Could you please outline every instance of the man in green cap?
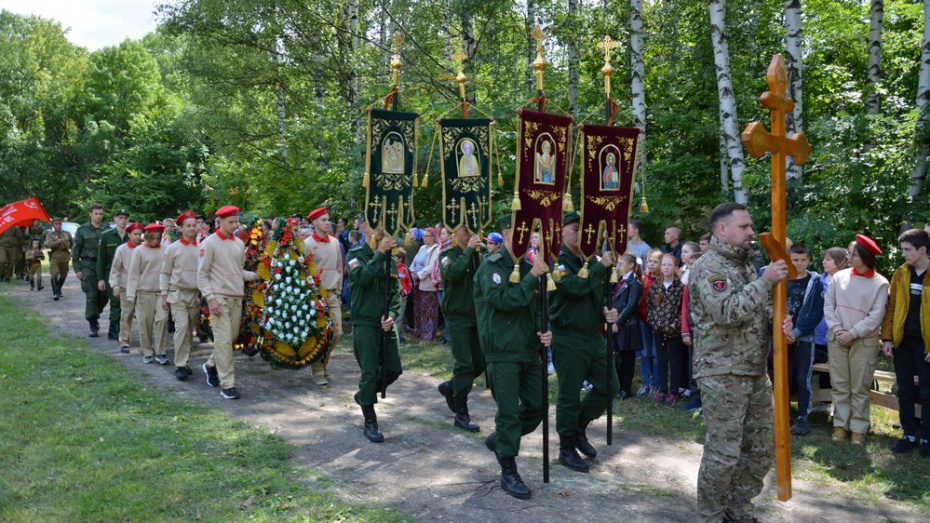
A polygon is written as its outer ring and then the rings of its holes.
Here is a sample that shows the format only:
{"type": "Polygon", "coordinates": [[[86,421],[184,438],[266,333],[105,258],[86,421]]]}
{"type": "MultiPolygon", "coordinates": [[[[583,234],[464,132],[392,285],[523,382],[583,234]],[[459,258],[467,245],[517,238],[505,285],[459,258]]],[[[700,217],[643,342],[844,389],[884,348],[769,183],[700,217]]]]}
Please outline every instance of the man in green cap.
{"type": "Polygon", "coordinates": [[[557,290],[550,294],[549,303],[550,326],[553,332],[553,360],[559,384],[556,414],[556,427],[560,441],[559,462],[571,470],[588,473],[588,465],[578,454],[576,449],[589,458],[596,458],[596,451],[586,438],[586,427],[604,413],[607,405],[607,379],[613,379],[613,391],[620,390],[616,375],[607,364],[605,340],[601,332],[604,322],[611,324],[617,320],[617,310],[605,306],[605,286],[614,262],[612,253],[608,251],[591,265],[584,277],[578,274],[586,264],[581,257],[579,228],[581,216],[573,211],[565,214],[563,218],[561,251],[552,273],[557,290]],[[580,390],[585,380],[592,385],[592,389],[581,399],[580,390]]]}
{"type": "Polygon", "coordinates": [[[118,209],[114,216],[115,228],[104,232],[100,242],[96,265],[97,283],[98,292],[105,293],[110,304],[108,339],[115,340],[119,339],[121,311],[120,298],[113,296],[113,291],[108,282],[112,265],[117,248],[128,241],[126,230],[129,218],[129,212],[124,209],[118,209]]]}
{"type": "Polygon", "coordinates": [[[397,268],[390,254],[397,241],[394,237],[386,234],[382,227],[373,230],[365,223],[363,227],[366,234],[378,248],[374,249],[363,242],[348,252],[346,258],[346,268],[351,299],[351,315],[353,327],[353,347],[355,356],[361,370],[359,389],[354,398],[361,408],[364,418],[364,435],[370,442],[381,443],[385,439],[379,429],[374,407],[380,389],[393,383],[403,373],[397,347],[397,333],[394,328],[400,312],[401,299],[397,268]],[[388,314],[384,315],[384,305],[388,301],[388,314]],[[384,381],[382,384],[382,361],[384,361],[384,381]],[[382,349],[385,353],[382,359],[382,349]]]}
{"type": "Polygon", "coordinates": [[[81,288],[85,295],[85,319],[89,322],[90,330],[89,337],[99,337],[99,317],[108,300],[107,294],[98,290],[97,259],[101,242],[105,229],[103,222],[103,207],[99,204],[93,204],[90,209],[90,221],[77,229],[74,239],[74,247],[72,253],[72,265],[76,276],[81,282],[81,288]]]}
{"type": "Polygon", "coordinates": [[[536,256],[532,266],[524,258],[519,261],[513,259],[511,219],[509,215],[501,220],[504,247],[488,257],[478,270],[474,280],[474,291],[482,340],[486,340],[485,354],[487,361],[487,370],[497,408],[495,419],[495,432],[487,437],[485,444],[496,456],[501,467],[501,489],[519,499],[529,499],[532,494],[519,475],[515,460],[518,455],[521,437],[534,432],[546,414],[543,405],[541,381],[543,377],[539,361],[540,345],[549,347],[553,333],[539,331],[539,291],[538,278],[549,271],[541,256],[536,256]],[[518,281],[510,282],[511,275],[518,281]]]}
{"type": "Polygon", "coordinates": [[[454,426],[470,432],[478,432],[480,427],[471,421],[467,404],[468,395],[472,389],[474,380],[484,372],[486,364],[479,340],[474,295],[474,277],[484,257],[478,251],[480,237],[461,225],[455,232],[453,245],[440,252],[438,260],[441,273],[443,289],[442,309],[450,336],[454,364],[452,380],[441,383],[438,388],[455,415],[454,426]]]}

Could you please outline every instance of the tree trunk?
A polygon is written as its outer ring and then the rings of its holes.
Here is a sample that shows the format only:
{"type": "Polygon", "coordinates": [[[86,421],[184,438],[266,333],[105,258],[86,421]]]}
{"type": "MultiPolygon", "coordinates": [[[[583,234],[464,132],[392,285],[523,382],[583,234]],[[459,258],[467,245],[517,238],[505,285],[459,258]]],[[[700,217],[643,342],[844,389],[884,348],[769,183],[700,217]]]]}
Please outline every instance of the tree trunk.
{"type": "Polygon", "coordinates": [[[568,0],[567,34],[569,35],[567,39],[566,47],[568,63],[568,110],[569,114],[575,114],[578,108],[579,84],[579,60],[577,46],[577,20],[578,0],[568,0]]]}
{"type": "Polygon", "coordinates": [[[640,127],[643,131],[639,138],[639,142],[638,169],[645,169],[646,163],[646,109],[644,85],[643,25],[642,10],[642,0],[630,0],[631,13],[630,18],[630,29],[631,63],[632,69],[631,84],[632,112],[635,125],[640,127]]]}
{"type": "Polygon", "coordinates": [[[527,12],[525,24],[525,37],[527,40],[527,63],[525,75],[525,91],[530,92],[534,92],[535,82],[535,76],[532,64],[535,58],[536,50],[536,42],[529,34],[534,30],[536,23],[536,5],[535,0],[527,0],[527,12]]]}
{"type": "Polygon", "coordinates": [[[727,155],[729,160],[734,199],[737,203],[746,204],[748,199],[742,184],[742,175],[745,165],[742,146],[738,127],[736,102],[732,86],[727,39],[725,29],[725,0],[709,0],[709,7],[711,26],[711,31],[717,80],[720,117],[722,124],[722,136],[726,143],[727,155]]]}
{"type": "Polygon", "coordinates": [[[723,123],[721,118],[720,123],[719,146],[719,152],[720,156],[719,163],[719,174],[721,186],[721,192],[726,195],[729,191],[729,173],[728,162],[727,145],[723,131],[723,123]]]}
{"type": "MultiPolygon", "coordinates": [[[[475,70],[473,62],[476,52],[477,42],[474,33],[474,16],[469,12],[462,15],[462,34],[463,50],[467,58],[464,64],[464,70],[472,85],[474,85],[474,80],[472,72],[475,70]]],[[[466,99],[471,104],[476,103],[476,89],[468,89],[468,83],[466,83],[466,99]]]]}
{"type": "MultiPolygon", "coordinates": [[[[803,133],[802,63],[802,39],[801,0],[785,0],[786,53],[785,59],[788,76],[788,97],[794,100],[795,104],[793,112],[786,115],[786,133],[789,137],[796,133],[803,133]]],[[[787,179],[800,181],[802,177],[802,166],[792,163],[792,158],[788,155],[787,162],[787,179]]]]}
{"type": "Polygon", "coordinates": [[[924,31],[917,98],[917,105],[920,111],[916,127],[917,154],[915,166],[911,174],[908,195],[915,199],[921,196],[927,167],[928,147],[928,136],[930,136],[930,0],[924,0],[924,31]]]}
{"type": "Polygon", "coordinates": [[[868,73],[867,80],[869,91],[866,102],[867,114],[878,114],[880,110],[880,100],[879,91],[882,78],[881,59],[882,35],[884,11],[884,0],[871,0],[870,31],[868,53],[868,73]]]}

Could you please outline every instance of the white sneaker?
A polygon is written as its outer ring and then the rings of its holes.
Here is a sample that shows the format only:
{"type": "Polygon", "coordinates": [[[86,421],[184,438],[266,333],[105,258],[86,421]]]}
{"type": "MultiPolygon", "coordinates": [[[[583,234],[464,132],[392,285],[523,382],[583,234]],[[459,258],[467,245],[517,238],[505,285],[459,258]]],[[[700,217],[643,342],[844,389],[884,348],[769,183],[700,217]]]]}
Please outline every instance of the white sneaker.
{"type": "Polygon", "coordinates": [[[556,372],[556,371],[553,364],[550,362],[548,365],[548,374],[555,374],[556,372]]]}

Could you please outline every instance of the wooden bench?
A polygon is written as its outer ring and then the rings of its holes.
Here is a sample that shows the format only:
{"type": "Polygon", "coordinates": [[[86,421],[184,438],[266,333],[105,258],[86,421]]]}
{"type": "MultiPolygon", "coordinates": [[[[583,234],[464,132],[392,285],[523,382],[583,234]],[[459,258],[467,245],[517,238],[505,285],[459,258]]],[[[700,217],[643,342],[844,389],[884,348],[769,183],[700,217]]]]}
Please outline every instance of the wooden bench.
{"type": "MultiPolygon", "coordinates": [[[[899,407],[898,400],[894,394],[886,392],[870,390],[870,400],[872,404],[898,411],[899,407]]],[[[832,389],[819,389],[815,388],[812,392],[812,402],[832,402],[832,389]]],[[[880,370],[874,371],[874,380],[882,382],[890,382],[894,391],[896,382],[896,375],[892,372],[880,370]]],[[[825,363],[817,363],[813,365],[813,372],[829,374],[829,364],[825,363]]],[[[921,416],[921,404],[915,404],[915,414],[919,419],[921,416]]],[[[918,379],[915,375],[915,385],[918,379]]]]}

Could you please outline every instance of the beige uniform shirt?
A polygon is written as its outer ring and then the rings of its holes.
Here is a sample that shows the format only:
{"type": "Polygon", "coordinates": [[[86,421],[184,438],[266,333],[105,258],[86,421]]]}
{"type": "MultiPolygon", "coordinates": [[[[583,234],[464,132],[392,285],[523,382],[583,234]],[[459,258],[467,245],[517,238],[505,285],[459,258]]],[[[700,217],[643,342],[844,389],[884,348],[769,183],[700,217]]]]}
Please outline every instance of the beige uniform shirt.
{"type": "Polygon", "coordinates": [[[153,248],[144,243],[133,249],[127,281],[127,300],[134,301],[138,292],[157,292],[159,288],[159,278],[164,259],[164,249],[160,246],[153,248]]]}
{"type": "Polygon", "coordinates": [[[131,259],[133,251],[137,246],[133,246],[130,241],[119,246],[115,252],[108,283],[114,289],[118,288],[122,291],[126,291],[128,280],[128,274],[130,267],[131,259]]]}
{"type": "Polygon", "coordinates": [[[341,295],[343,284],[343,276],[344,264],[342,252],[338,239],[330,235],[328,237],[329,241],[325,242],[318,240],[316,232],[304,240],[305,244],[304,255],[313,254],[313,259],[320,271],[322,287],[341,295]]]}
{"type": "Polygon", "coordinates": [[[226,237],[218,230],[200,244],[199,260],[197,276],[197,285],[201,293],[208,301],[213,299],[217,296],[226,297],[242,297],[244,293],[244,281],[254,281],[257,277],[256,273],[243,270],[244,262],[245,246],[243,242],[234,236],[226,237]]]}
{"type": "Polygon", "coordinates": [[[171,288],[181,289],[195,292],[198,288],[197,276],[200,247],[196,241],[189,243],[182,238],[169,245],[165,251],[164,262],[160,276],[159,287],[162,295],[167,295],[171,288]]]}

